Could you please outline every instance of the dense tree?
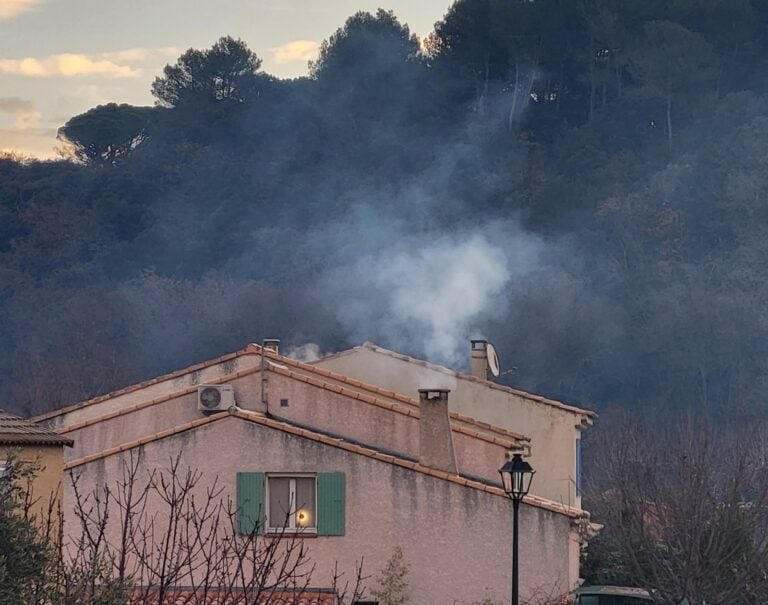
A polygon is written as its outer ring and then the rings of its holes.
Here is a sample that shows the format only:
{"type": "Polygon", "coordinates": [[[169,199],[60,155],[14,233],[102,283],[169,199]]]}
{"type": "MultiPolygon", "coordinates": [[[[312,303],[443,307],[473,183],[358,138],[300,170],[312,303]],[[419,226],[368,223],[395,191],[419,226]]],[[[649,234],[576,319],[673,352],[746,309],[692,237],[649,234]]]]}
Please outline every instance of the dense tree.
{"type": "Polygon", "coordinates": [[[401,68],[403,63],[416,57],[419,52],[419,44],[417,36],[411,33],[407,25],[401,24],[392,12],[379,9],[375,15],[365,12],[359,12],[348,19],[343,27],[338,29],[330,38],[322,42],[317,60],[310,62],[310,74],[314,79],[331,78],[338,75],[351,79],[365,79],[370,77],[368,70],[373,69],[377,71],[384,65],[391,65],[394,69],[401,68]]]}
{"type": "Polygon", "coordinates": [[[683,603],[759,604],[764,602],[768,589],[768,544],[765,533],[768,498],[768,476],[765,465],[764,438],[758,427],[753,427],[747,439],[724,428],[714,429],[700,419],[693,423],[690,419],[681,425],[674,424],[666,430],[639,425],[636,420],[619,422],[612,431],[604,432],[601,443],[593,444],[596,455],[593,486],[588,498],[595,520],[606,525],[602,533],[591,543],[586,571],[592,583],[616,582],[645,588],[654,591],[655,602],[673,605],[683,603]]]}
{"type": "Polygon", "coordinates": [[[484,0],[477,2],[458,1],[454,4],[444,18],[436,24],[434,33],[429,37],[427,45],[437,64],[443,64],[464,86],[465,95],[471,94],[473,98],[473,109],[482,114],[487,112],[490,96],[504,88],[513,80],[510,115],[514,115],[518,103],[526,103],[533,87],[543,42],[541,32],[536,30],[536,7],[531,3],[522,3],[515,0],[484,0]]]}
{"type": "Polygon", "coordinates": [[[108,103],[92,109],[83,114],[71,118],[59,131],[58,138],[72,145],[74,156],[82,162],[98,165],[114,165],[129,156],[142,143],[147,139],[150,133],[152,120],[156,110],[148,107],[136,107],[125,104],[108,103]]]}
{"type": "Polygon", "coordinates": [[[718,61],[710,45],[701,35],[690,31],[678,24],[666,21],[653,21],[645,24],[644,35],[637,41],[629,64],[638,79],[655,89],[657,93],[665,99],[666,106],[665,117],[668,145],[671,152],[673,143],[673,121],[672,116],[673,94],[683,91],[700,93],[703,84],[714,84],[717,75],[718,61]]]}
{"type": "Polygon", "coordinates": [[[155,81],[156,109],[103,105],[69,121],[61,133],[79,147],[82,163],[0,159],[0,392],[10,407],[37,412],[228,350],[267,333],[335,349],[368,338],[423,356],[425,333],[412,319],[392,315],[393,286],[417,282],[407,277],[382,286],[380,259],[412,253],[412,266],[431,256],[433,243],[491,237],[505,256],[509,281],[472,321],[518,370],[504,378],[521,387],[608,410],[615,407],[661,410],[707,409],[713,415],[748,420],[764,413],[763,389],[768,381],[768,260],[765,249],[768,139],[768,43],[763,35],[768,16],[764,3],[750,0],[616,2],[612,0],[457,0],[440,19],[421,52],[417,38],[391,12],[357,13],[325,41],[307,79],[279,80],[260,71],[260,60],[243,42],[224,37],[210,49],[189,49],[155,81]]]}
{"type": "Polygon", "coordinates": [[[359,142],[361,137],[394,135],[392,129],[404,124],[413,124],[424,100],[418,93],[424,71],[420,62],[418,38],[406,26],[400,23],[391,11],[379,9],[375,15],[365,12],[358,12],[347,20],[345,24],[321,44],[318,59],[310,63],[310,73],[317,91],[318,101],[326,115],[324,119],[341,136],[346,136],[345,130],[359,142]],[[351,128],[344,127],[351,122],[351,128]]]}
{"type": "Polygon", "coordinates": [[[209,49],[203,50],[189,49],[178,59],[175,65],[168,65],[164,68],[162,77],[157,77],[152,85],[152,93],[161,107],[174,107],[211,102],[231,101],[242,102],[252,93],[256,83],[256,75],[261,65],[261,60],[243,41],[226,36],[221,38],[209,49]]]}

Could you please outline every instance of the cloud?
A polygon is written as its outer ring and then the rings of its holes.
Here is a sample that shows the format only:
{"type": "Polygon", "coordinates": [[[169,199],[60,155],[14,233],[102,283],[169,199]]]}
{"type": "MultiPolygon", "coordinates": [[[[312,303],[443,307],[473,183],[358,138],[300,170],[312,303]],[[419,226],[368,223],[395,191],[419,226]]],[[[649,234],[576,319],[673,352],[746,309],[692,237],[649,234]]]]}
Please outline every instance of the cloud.
{"type": "Polygon", "coordinates": [[[13,129],[18,130],[22,130],[36,127],[42,118],[42,114],[37,110],[32,102],[16,97],[0,97],[0,113],[10,114],[14,119],[13,129]]]}
{"type": "Polygon", "coordinates": [[[95,75],[111,78],[132,78],[140,76],[141,70],[130,66],[99,58],[92,58],[84,54],[63,53],[42,58],[0,59],[0,74],[6,74],[40,78],[49,77],[69,77],[95,75]]]}
{"type": "Polygon", "coordinates": [[[274,47],[270,49],[273,55],[273,60],[278,64],[282,64],[294,62],[305,62],[316,58],[319,48],[319,44],[311,40],[296,40],[278,47],[274,47]]]}
{"type": "Polygon", "coordinates": [[[18,98],[19,97],[0,97],[0,111],[14,115],[31,112],[35,110],[34,104],[30,101],[18,98]]]}
{"type": "Polygon", "coordinates": [[[37,4],[37,0],[0,0],[0,21],[11,19],[22,13],[29,11],[37,4]]]}
{"type": "Polygon", "coordinates": [[[162,61],[177,58],[182,52],[178,47],[144,48],[140,47],[100,53],[99,57],[104,60],[130,64],[155,62],[159,60],[162,61]]]}
{"type": "Polygon", "coordinates": [[[0,154],[6,153],[19,154],[25,157],[32,157],[40,159],[49,159],[59,157],[56,148],[58,143],[56,136],[56,129],[35,128],[22,130],[0,128],[0,154]]]}
{"type": "MultiPolygon", "coordinates": [[[[72,94],[73,97],[91,106],[106,104],[110,101],[109,93],[105,89],[104,87],[96,84],[84,84],[76,87],[72,94]]],[[[68,120],[68,117],[62,121],[68,120]]]]}

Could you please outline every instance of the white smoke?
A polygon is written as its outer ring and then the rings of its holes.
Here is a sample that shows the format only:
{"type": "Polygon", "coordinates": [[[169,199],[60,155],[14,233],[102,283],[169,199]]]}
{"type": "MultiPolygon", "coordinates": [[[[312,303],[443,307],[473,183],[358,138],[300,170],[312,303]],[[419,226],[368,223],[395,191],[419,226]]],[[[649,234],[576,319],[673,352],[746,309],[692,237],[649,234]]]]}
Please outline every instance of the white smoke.
{"type": "Polygon", "coordinates": [[[381,344],[400,351],[423,355],[429,360],[457,367],[466,365],[469,338],[485,335],[483,327],[496,311],[505,312],[503,293],[513,280],[523,276],[536,266],[540,243],[537,239],[521,231],[512,222],[490,225],[461,233],[433,238],[427,235],[397,239],[397,249],[381,249],[362,258],[357,264],[333,272],[326,287],[335,290],[337,316],[341,324],[359,340],[375,339],[381,344]]]}
{"type": "Polygon", "coordinates": [[[291,347],[287,349],[286,356],[293,359],[307,363],[311,363],[317,361],[322,357],[319,345],[312,343],[306,343],[301,345],[291,347]]]}
{"type": "Polygon", "coordinates": [[[504,253],[500,248],[491,244],[482,235],[473,235],[464,240],[456,242],[446,238],[420,249],[402,252],[393,258],[384,260],[374,270],[373,278],[381,292],[389,294],[389,318],[400,322],[413,323],[425,340],[420,345],[431,359],[446,359],[455,357],[459,349],[466,349],[465,337],[472,321],[509,280],[510,272],[504,253]]]}

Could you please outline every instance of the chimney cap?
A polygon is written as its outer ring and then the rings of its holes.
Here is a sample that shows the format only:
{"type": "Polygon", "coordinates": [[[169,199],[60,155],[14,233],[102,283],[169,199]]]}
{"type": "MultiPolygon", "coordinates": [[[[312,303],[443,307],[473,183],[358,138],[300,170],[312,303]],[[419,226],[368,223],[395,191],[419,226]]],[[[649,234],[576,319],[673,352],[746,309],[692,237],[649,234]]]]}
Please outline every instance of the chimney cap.
{"type": "Polygon", "coordinates": [[[440,399],[447,398],[449,393],[450,393],[450,389],[438,388],[425,388],[423,389],[418,389],[418,391],[422,400],[427,400],[440,399]]]}
{"type": "Polygon", "coordinates": [[[485,339],[471,339],[471,346],[473,350],[483,350],[487,347],[488,341],[485,339]]]}
{"type": "Polygon", "coordinates": [[[266,338],[262,340],[262,348],[270,350],[276,352],[279,350],[280,339],[270,338],[266,338]]]}

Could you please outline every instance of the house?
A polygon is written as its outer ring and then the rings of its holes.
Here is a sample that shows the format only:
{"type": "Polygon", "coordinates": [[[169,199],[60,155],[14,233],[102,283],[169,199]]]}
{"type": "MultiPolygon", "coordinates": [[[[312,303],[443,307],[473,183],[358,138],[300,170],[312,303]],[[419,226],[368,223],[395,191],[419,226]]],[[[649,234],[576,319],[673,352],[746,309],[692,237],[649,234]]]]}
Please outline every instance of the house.
{"type": "Polygon", "coordinates": [[[425,385],[441,386],[451,390],[450,409],[458,413],[501,428],[525,434],[530,440],[528,461],[537,472],[531,490],[542,498],[581,508],[581,433],[592,425],[597,415],[592,411],[505,386],[489,380],[487,340],[472,340],[469,349],[471,375],[391,351],[368,341],[354,348],[330,355],[314,362],[315,366],[345,375],[378,387],[401,393],[411,393],[425,385]]]}
{"type": "Polygon", "coordinates": [[[61,496],[64,462],[64,447],[72,448],[73,440],[69,437],[63,436],[48,428],[38,425],[33,422],[0,410],[0,477],[6,476],[11,470],[9,463],[13,457],[20,463],[35,465],[38,469],[31,484],[29,492],[31,505],[29,512],[39,519],[43,519],[49,510],[54,511],[61,496]]]}
{"type": "MultiPolygon", "coordinates": [[[[510,453],[525,452],[535,445],[527,435],[450,410],[454,393],[427,383],[407,394],[374,386],[352,377],[280,355],[274,342],[264,347],[258,345],[35,418],[76,444],[67,451],[65,465],[84,493],[122,476],[127,465],[140,458],[143,469],[162,469],[175,459],[203,474],[202,488],[216,480],[217,491],[237,504],[237,528],[245,536],[255,530],[269,539],[285,539],[285,531],[299,533],[315,566],[311,586],[322,589],[332,585],[331,568],[351,570],[362,558],[366,574],[375,574],[399,545],[409,566],[410,603],[475,603],[486,597],[503,600],[509,592],[511,561],[511,505],[499,485],[498,469],[510,453]]],[[[587,516],[581,509],[537,495],[528,496],[521,509],[521,595],[560,594],[576,586],[581,538],[587,516]]],[[[75,532],[78,521],[70,507],[76,496],[70,482],[65,489],[65,532],[75,532]]],[[[176,585],[195,585],[199,578],[191,577],[177,580],[176,585]]],[[[119,527],[112,523],[107,530],[111,539],[118,539],[119,527]]]]}

